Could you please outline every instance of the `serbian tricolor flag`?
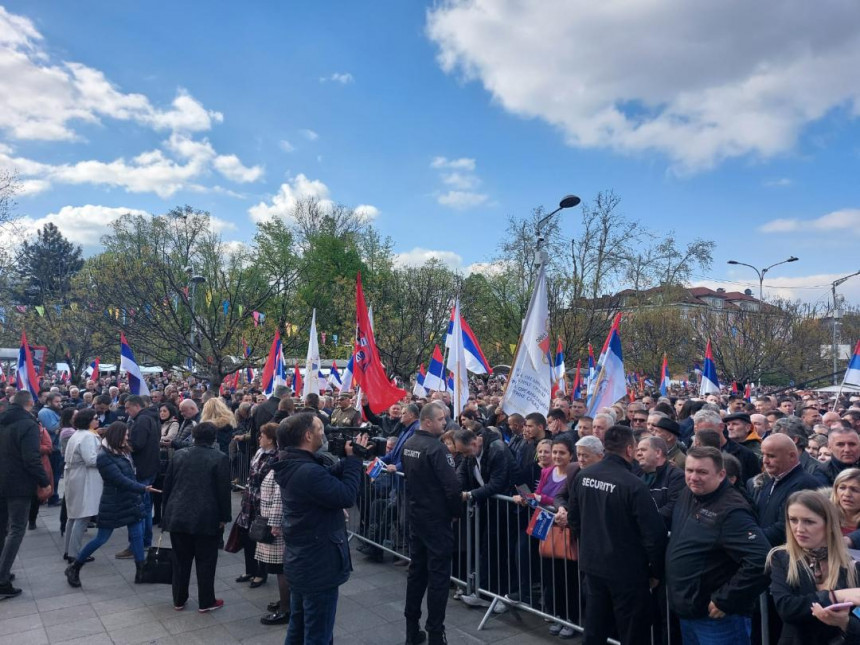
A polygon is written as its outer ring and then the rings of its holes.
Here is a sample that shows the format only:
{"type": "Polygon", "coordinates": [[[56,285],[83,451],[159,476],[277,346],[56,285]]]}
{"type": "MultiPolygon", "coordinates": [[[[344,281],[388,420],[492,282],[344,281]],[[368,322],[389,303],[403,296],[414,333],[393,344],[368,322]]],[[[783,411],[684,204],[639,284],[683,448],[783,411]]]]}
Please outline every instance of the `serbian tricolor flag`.
{"type": "Polygon", "coordinates": [[[858,341],[845,374],[844,381],[845,384],[860,385],[860,341],[858,341]]]}
{"type": "Polygon", "coordinates": [[[444,380],[444,359],[438,345],[435,345],[431,360],[429,364],[428,370],[424,378],[423,387],[428,391],[444,391],[446,387],[444,380]]]}
{"type": "Polygon", "coordinates": [[[380,414],[392,405],[407,396],[407,392],[390,384],[379,357],[362,287],[360,271],[356,280],[356,300],[357,334],[356,350],[354,364],[355,379],[368,399],[368,404],[372,412],[380,414]]]}
{"type": "MultiPolygon", "coordinates": [[[[475,335],[464,318],[461,312],[460,317],[460,326],[462,334],[464,355],[465,362],[467,370],[475,374],[492,374],[492,369],[482,351],[475,335]]],[[[455,307],[452,310],[447,332],[446,337],[445,346],[451,349],[453,340],[454,327],[455,307]]]]}
{"type": "Polygon", "coordinates": [[[596,380],[594,393],[589,393],[588,416],[593,417],[602,407],[609,407],[624,397],[627,393],[621,341],[618,328],[620,320],[620,314],[616,319],[605,342],[605,350],[602,354],[602,364],[596,380]]]}
{"type": "Polygon", "coordinates": [[[596,378],[596,369],[592,345],[589,343],[588,371],[586,384],[587,396],[591,396],[596,378]]]}
{"type": "Polygon", "coordinates": [[[751,385],[748,381],[745,386],[744,397],[744,398],[747,402],[751,402],[751,385]]]}
{"type": "Polygon", "coordinates": [[[660,385],[660,392],[662,396],[666,396],[668,392],[670,381],[670,376],[668,366],[668,361],[667,356],[668,355],[664,354],[663,359],[661,370],[660,385]]]}
{"type": "Polygon", "coordinates": [[[285,375],[285,368],[283,364],[283,360],[282,345],[279,331],[276,327],[274,339],[271,346],[269,355],[263,369],[262,380],[261,385],[264,393],[267,397],[271,397],[276,386],[286,384],[285,375]]]}
{"type": "Polygon", "coordinates": [[[731,392],[733,395],[737,395],[739,391],[737,382],[733,380],[731,388],[731,392]]]}
{"type": "Polygon", "coordinates": [[[342,387],[342,383],[340,375],[337,366],[336,361],[333,360],[329,375],[327,380],[329,384],[334,388],[340,389],[342,387]]]}
{"type": "Polygon", "coordinates": [[[551,395],[554,399],[557,395],[564,396],[566,393],[565,368],[562,341],[558,338],[555,358],[553,370],[554,381],[551,395]]]}
{"type": "Polygon", "coordinates": [[[294,373],[292,387],[295,395],[298,396],[303,388],[303,381],[299,367],[297,362],[294,368],[294,373]]]}
{"type": "Polygon", "coordinates": [[[35,400],[38,400],[39,386],[39,382],[35,371],[29,346],[25,332],[22,330],[21,343],[19,350],[17,365],[17,388],[20,390],[29,390],[35,400]]]}
{"type": "Polygon", "coordinates": [[[352,389],[354,372],[354,353],[350,358],[346,366],[342,377],[341,378],[341,383],[340,387],[341,391],[348,391],[352,389]]]}
{"type": "Polygon", "coordinates": [[[427,396],[427,391],[424,386],[426,372],[425,371],[424,364],[423,363],[419,365],[419,369],[416,375],[416,381],[413,387],[413,394],[419,398],[427,396]]]}
{"type": "Polygon", "coordinates": [[[91,377],[94,380],[98,379],[100,374],[100,360],[97,356],[94,361],[92,361],[85,372],[85,376],[91,377]]]}
{"type": "Polygon", "coordinates": [[[121,331],[121,354],[120,369],[125,371],[128,379],[129,389],[133,395],[149,396],[150,392],[141,372],[140,368],[129,345],[123,333],[121,331]]]}
{"type": "Polygon", "coordinates": [[[711,343],[712,342],[708,341],[706,349],[699,394],[704,395],[712,393],[720,394],[720,388],[715,365],[712,354],[711,343]]]}
{"type": "Polygon", "coordinates": [[[582,398],[582,390],[581,367],[581,359],[578,359],[574,381],[572,389],[572,397],[575,401],[582,398]]]}

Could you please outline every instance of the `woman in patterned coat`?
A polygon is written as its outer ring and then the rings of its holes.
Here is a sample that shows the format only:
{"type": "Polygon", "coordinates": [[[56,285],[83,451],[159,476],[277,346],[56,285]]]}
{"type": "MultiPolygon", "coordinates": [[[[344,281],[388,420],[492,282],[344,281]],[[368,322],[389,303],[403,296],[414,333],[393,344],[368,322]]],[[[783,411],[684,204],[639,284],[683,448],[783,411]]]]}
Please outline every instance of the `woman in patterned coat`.
{"type": "Polygon", "coordinates": [[[260,506],[259,511],[261,516],[266,518],[275,538],[271,543],[257,543],[255,558],[267,572],[277,575],[279,594],[279,599],[268,606],[270,612],[261,618],[261,623],[269,625],[286,624],[289,620],[290,594],[289,584],[284,574],[283,560],[285,543],[282,534],[282,502],[280,488],[274,478],[274,472],[271,468],[261,484],[260,506]]]}

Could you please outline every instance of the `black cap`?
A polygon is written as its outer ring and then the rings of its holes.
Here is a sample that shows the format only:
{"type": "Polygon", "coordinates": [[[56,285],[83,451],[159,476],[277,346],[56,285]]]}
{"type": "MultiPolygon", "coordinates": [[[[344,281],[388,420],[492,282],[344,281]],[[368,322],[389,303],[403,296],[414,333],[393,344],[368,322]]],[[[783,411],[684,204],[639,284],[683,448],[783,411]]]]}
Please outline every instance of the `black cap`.
{"type": "Polygon", "coordinates": [[[733,413],[735,414],[728,415],[723,418],[723,423],[734,420],[739,420],[751,425],[751,418],[749,414],[745,413],[733,413]]]}
{"type": "Polygon", "coordinates": [[[680,437],[680,428],[679,424],[670,418],[666,417],[660,417],[653,425],[656,427],[666,430],[670,432],[676,436],[680,437]]]}

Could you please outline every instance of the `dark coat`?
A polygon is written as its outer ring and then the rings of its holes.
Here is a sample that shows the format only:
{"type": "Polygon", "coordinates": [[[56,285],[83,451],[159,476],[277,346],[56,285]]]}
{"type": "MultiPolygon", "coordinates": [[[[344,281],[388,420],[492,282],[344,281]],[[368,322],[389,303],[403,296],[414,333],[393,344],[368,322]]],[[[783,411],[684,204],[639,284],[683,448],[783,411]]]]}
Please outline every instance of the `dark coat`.
{"type": "Polygon", "coordinates": [[[822,463],[811,457],[811,455],[803,449],[799,449],[800,461],[802,467],[806,473],[812,476],[818,481],[821,486],[831,486],[832,484],[829,480],[822,463]]]}
{"type": "Polygon", "coordinates": [[[685,487],[685,476],[683,471],[675,466],[672,462],[667,461],[664,465],[657,468],[653,482],[649,482],[649,489],[659,512],[667,527],[671,526],[672,514],[678,498],[685,487]]]}
{"type": "Polygon", "coordinates": [[[741,469],[741,481],[745,482],[749,479],[761,473],[761,464],[754,452],[747,448],[732,440],[727,438],[725,443],[720,450],[736,457],[740,463],[741,469]]]}
{"type": "Polygon", "coordinates": [[[20,406],[12,404],[0,416],[0,497],[23,497],[32,498],[36,491],[37,486],[48,486],[50,482],[40,457],[40,426],[33,415],[20,406]]]}
{"type": "Polygon", "coordinates": [[[253,413],[252,433],[255,439],[259,435],[259,431],[262,426],[271,421],[278,411],[280,399],[272,395],[266,402],[257,405],[253,413]]]}
{"type": "Polygon", "coordinates": [[[161,430],[161,423],[159,419],[157,410],[149,407],[141,410],[135,418],[131,421],[128,434],[130,444],[132,448],[132,456],[138,481],[152,480],[158,474],[161,430]]]}
{"type": "Polygon", "coordinates": [[[648,578],[662,579],[667,532],[646,484],[631,472],[631,465],[619,455],[607,454],[603,460],[580,471],[576,476],[567,501],[569,512],[569,523],[574,537],[579,537],[580,568],[584,573],[624,584],[645,584],[648,578]]]}
{"type": "Polygon", "coordinates": [[[199,535],[218,535],[223,528],[218,525],[232,520],[229,458],[215,447],[195,445],[174,453],[167,471],[163,487],[163,503],[162,526],[166,531],[199,535]]]}
{"type": "Polygon", "coordinates": [[[842,462],[833,457],[831,457],[829,461],[824,464],[822,469],[823,475],[827,478],[829,487],[833,485],[837,476],[844,470],[850,468],[855,468],[860,466],[858,463],[848,464],[842,462]]]}
{"type": "Polygon", "coordinates": [[[473,500],[479,503],[496,494],[507,494],[512,484],[510,475],[513,462],[513,456],[509,451],[506,444],[502,440],[489,441],[485,435],[482,451],[479,460],[479,468],[483,482],[482,486],[475,476],[474,471],[477,462],[475,457],[466,457],[458,467],[457,472],[462,490],[471,491],[473,500]]]}
{"type": "Polygon", "coordinates": [[[319,457],[307,451],[296,448],[288,448],[273,466],[276,480],[281,488],[283,507],[283,534],[285,543],[284,570],[292,588],[306,594],[335,588],[346,582],[352,569],[344,511],[356,503],[361,477],[362,465],[361,458],[349,457],[328,468],[319,457]]]}
{"type": "Polygon", "coordinates": [[[147,487],[137,481],[132,463],[125,457],[108,451],[102,447],[97,457],[97,466],[103,481],[103,488],[98,511],[98,527],[115,529],[139,522],[144,516],[143,495],[147,487]]]}
{"type": "Polygon", "coordinates": [[[725,479],[716,490],[707,495],[697,496],[685,487],[674,509],[669,545],[666,555],[666,575],[670,607],[682,618],[697,619],[707,617],[709,602],[713,601],[718,608],[728,614],[750,615],[755,607],[758,596],[767,587],[767,579],[764,573],[765,563],[770,546],[757,524],[750,508],[742,494],[725,479]]]}
{"type": "MultiPolygon", "coordinates": [[[[801,570],[799,584],[795,587],[788,585],[787,578],[789,557],[785,550],[779,550],[774,552],[771,558],[771,574],[770,591],[779,616],[784,621],[778,645],[802,645],[838,643],[845,645],[857,645],[860,641],[860,620],[853,616],[849,618],[848,629],[844,640],[838,640],[841,632],[838,628],[826,625],[813,616],[810,609],[812,603],[817,602],[825,607],[831,604],[829,590],[818,591],[814,581],[806,571],[801,570]]],[[[837,589],[848,588],[844,571],[839,578],[837,589]]],[[[860,581],[860,563],[854,562],[856,574],[860,581]]]]}
{"type": "Polygon", "coordinates": [[[784,544],[786,540],[785,527],[785,511],[786,503],[791,494],[799,490],[814,490],[820,487],[820,483],[813,477],[805,472],[799,462],[796,467],[774,485],[773,479],[765,474],[751,479],[747,484],[747,490],[751,496],[758,518],[758,522],[771,545],[776,546],[784,544]]]}

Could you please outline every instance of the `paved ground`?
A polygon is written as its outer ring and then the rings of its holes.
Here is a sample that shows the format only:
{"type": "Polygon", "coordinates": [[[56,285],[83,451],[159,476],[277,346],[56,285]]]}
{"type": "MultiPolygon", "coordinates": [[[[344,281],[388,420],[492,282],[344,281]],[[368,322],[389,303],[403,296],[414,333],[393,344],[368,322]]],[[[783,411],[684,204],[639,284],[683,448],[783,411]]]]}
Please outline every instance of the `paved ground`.
{"type": "MultiPolygon", "coordinates": [[[[266,627],[259,622],[267,603],[278,598],[275,580],[255,590],[233,580],[244,572],[242,554],[220,552],[216,580],[216,595],[226,601],[223,609],[206,615],[196,612],[196,587],[192,586],[188,607],[181,613],[173,610],[169,585],[133,585],[134,566],[131,560],[117,560],[112,556],[127,545],[125,530],[116,531],[109,542],[95,554],[96,560],[82,568],[80,590],[69,587],[63,575],[62,544],[59,532],[59,509],[42,507],[35,531],[28,531],[13,570],[17,577],[15,584],[25,590],[21,596],[0,602],[0,644],[35,645],[62,643],[69,645],[130,645],[141,642],[161,645],[282,644],[287,626],[266,627]]],[[[405,591],[405,568],[367,562],[363,555],[353,550],[354,571],[350,580],[341,589],[335,634],[336,641],[354,644],[403,643],[404,625],[402,614],[405,591]]],[[[521,613],[522,623],[511,612],[493,618],[483,631],[476,630],[484,610],[466,608],[461,602],[450,600],[447,617],[449,643],[514,644],[577,642],[560,640],[547,633],[547,624],[537,617],[521,613]]],[[[96,533],[90,529],[85,540],[96,533]]]]}

